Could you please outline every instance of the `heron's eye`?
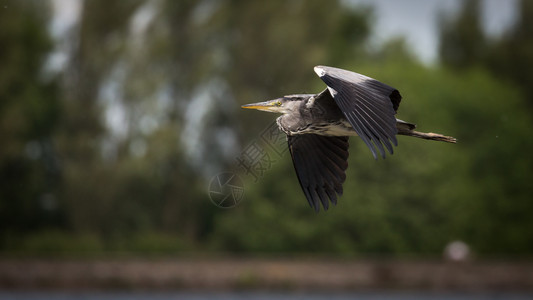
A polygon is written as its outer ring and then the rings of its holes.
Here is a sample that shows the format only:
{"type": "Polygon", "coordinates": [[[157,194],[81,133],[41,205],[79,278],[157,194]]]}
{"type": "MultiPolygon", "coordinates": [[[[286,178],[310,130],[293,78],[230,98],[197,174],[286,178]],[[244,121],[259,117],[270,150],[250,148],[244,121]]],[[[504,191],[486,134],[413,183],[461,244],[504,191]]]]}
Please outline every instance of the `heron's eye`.
{"type": "Polygon", "coordinates": [[[276,106],[281,106],[282,102],[281,104],[281,101],[277,101],[276,104],[276,106]]]}

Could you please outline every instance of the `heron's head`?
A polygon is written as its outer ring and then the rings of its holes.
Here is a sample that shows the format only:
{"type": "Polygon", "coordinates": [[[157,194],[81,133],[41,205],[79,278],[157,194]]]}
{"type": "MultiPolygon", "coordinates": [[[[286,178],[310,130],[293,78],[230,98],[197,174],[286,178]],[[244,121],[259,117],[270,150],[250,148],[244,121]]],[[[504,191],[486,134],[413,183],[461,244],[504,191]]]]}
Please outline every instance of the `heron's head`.
{"type": "Polygon", "coordinates": [[[270,112],[286,114],[296,110],[300,107],[302,101],[306,101],[312,97],[312,94],[298,94],[296,95],[290,95],[275,99],[262,102],[255,103],[243,105],[241,106],[242,108],[253,109],[270,112]]]}

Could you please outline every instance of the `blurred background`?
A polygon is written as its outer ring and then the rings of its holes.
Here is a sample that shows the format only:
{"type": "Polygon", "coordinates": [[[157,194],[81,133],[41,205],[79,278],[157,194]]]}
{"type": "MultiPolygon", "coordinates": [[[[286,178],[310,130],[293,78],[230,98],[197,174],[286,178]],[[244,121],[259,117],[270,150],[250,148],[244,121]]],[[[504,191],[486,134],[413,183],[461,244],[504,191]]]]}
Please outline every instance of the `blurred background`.
{"type": "Polygon", "coordinates": [[[81,257],[88,259],[107,257],[268,257],[418,260],[441,259],[447,246],[460,245],[459,259],[530,261],[533,250],[533,138],[533,1],[464,0],[342,1],[133,0],[129,1],[0,0],[0,251],[4,260],[23,257],[81,257]],[[459,142],[455,145],[401,137],[394,155],[376,162],[358,138],[352,138],[344,195],[337,206],[316,214],[307,204],[294,173],[290,155],[269,152],[272,159],[255,175],[237,163],[249,145],[256,143],[277,115],[239,109],[242,104],[276,98],[287,94],[320,92],[325,86],[313,72],[314,65],[330,65],[359,72],[394,86],[404,95],[397,117],[418,124],[418,130],[456,136],[459,142]],[[238,173],[244,184],[244,195],[236,207],[222,209],[210,201],[209,182],[225,169],[238,173]]]}

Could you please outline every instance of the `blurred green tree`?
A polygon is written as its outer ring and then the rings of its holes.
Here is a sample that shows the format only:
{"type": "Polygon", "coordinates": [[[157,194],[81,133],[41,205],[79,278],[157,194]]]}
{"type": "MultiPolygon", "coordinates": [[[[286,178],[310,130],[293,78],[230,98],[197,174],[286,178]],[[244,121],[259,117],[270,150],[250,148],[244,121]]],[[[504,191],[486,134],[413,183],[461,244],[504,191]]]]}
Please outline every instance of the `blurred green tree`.
{"type": "Polygon", "coordinates": [[[53,46],[52,41],[46,29],[49,13],[48,4],[40,1],[6,1],[0,10],[0,135],[2,139],[0,150],[0,237],[0,247],[8,236],[35,230],[42,227],[59,226],[63,224],[63,210],[58,198],[58,188],[60,177],[57,153],[51,136],[57,131],[62,111],[59,103],[58,80],[43,71],[43,66],[53,46]]]}
{"type": "Polygon", "coordinates": [[[487,40],[484,33],[481,22],[480,7],[480,0],[465,0],[458,14],[451,17],[441,16],[440,33],[440,40],[439,51],[441,62],[447,66],[457,69],[462,69],[486,63],[487,40]]]}
{"type": "MultiPolygon", "coordinates": [[[[469,139],[480,132],[496,132],[493,138],[487,136],[477,153],[472,159],[474,163],[469,171],[485,189],[492,192],[476,196],[479,207],[472,211],[476,213],[476,221],[484,225],[477,228],[465,224],[476,237],[479,250],[488,253],[529,253],[533,247],[527,230],[523,231],[519,228],[529,228],[529,220],[523,212],[531,209],[531,191],[526,185],[532,179],[529,171],[533,166],[533,162],[527,153],[532,152],[532,145],[527,137],[513,138],[514,135],[525,134],[533,124],[532,118],[524,118],[525,102],[531,107],[533,91],[530,83],[533,78],[533,4],[529,1],[519,1],[517,20],[501,38],[481,38],[482,32],[477,24],[472,30],[460,25],[468,23],[460,18],[443,26],[441,37],[442,48],[449,44],[451,49],[469,48],[474,57],[462,62],[460,68],[471,72],[473,66],[489,72],[499,81],[512,84],[517,91],[518,101],[510,100],[494,91],[492,96],[478,105],[469,108],[474,114],[461,110],[465,118],[477,119],[477,127],[470,127],[472,133],[469,139]],[[500,114],[488,118],[486,101],[498,101],[500,114]],[[504,144],[487,145],[487,142],[505,138],[504,144]],[[504,128],[509,132],[503,136],[499,134],[504,128]],[[502,127],[493,128],[495,122],[502,127]],[[516,108],[510,112],[508,106],[516,108]],[[511,161],[508,157],[516,158],[511,161]],[[479,49],[480,45],[486,49],[479,49]]],[[[466,2],[461,15],[468,16],[469,22],[479,24],[480,15],[478,3],[466,2]]],[[[457,68],[450,53],[441,50],[441,58],[445,65],[457,68]]],[[[489,84],[478,83],[472,86],[477,92],[491,88],[489,84]]]]}
{"type": "Polygon", "coordinates": [[[110,3],[103,1],[83,2],[75,36],[78,41],[71,50],[69,62],[63,74],[63,98],[64,116],[60,130],[57,135],[57,142],[61,155],[64,180],[62,195],[68,209],[69,229],[79,232],[97,231],[103,234],[112,234],[117,227],[108,223],[115,218],[111,214],[114,207],[114,200],[122,186],[115,180],[121,180],[116,165],[102,161],[101,144],[106,131],[104,127],[103,108],[98,98],[106,79],[116,62],[123,54],[130,16],[139,5],[141,1],[132,1],[121,3],[110,3]]]}
{"type": "Polygon", "coordinates": [[[533,87],[531,83],[533,80],[533,2],[522,0],[519,5],[519,12],[518,17],[515,23],[507,33],[500,39],[495,40],[490,47],[489,53],[490,55],[488,65],[489,69],[501,80],[512,82],[522,89],[530,107],[533,107],[533,87]]]}

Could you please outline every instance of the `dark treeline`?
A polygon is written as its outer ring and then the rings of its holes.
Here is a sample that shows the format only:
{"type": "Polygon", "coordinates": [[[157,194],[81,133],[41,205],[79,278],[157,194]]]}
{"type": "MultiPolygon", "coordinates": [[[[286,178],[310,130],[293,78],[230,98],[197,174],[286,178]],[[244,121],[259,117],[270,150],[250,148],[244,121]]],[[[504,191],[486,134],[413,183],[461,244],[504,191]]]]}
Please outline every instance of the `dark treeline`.
{"type": "Polygon", "coordinates": [[[5,1],[0,11],[0,249],[3,253],[104,253],[117,251],[167,253],[197,251],[251,253],[321,253],[351,255],[439,255],[448,242],[461,239],[480,255],[529,255],[533,249],[533,213],[531,115],[533,104],[533,4],[522,0],[517,22],[499,38],[489,36],[482,30],[479,1],[465,0],[459,14],[440,17],[440,64],[424,67],[401,38],[371,50],[366,45],[373,31],[372,10],[366,7],[347,7],[340,2],[311,1],[158,1],[142,0],[113,2],[97,0],[83,2],[77,22],[59,35],[49,29],[54,14],[49,1],[5,1]],[[239,110],[239,105],[294,93],[312,93],[324,88],[311,69],[318,64],[337,66],[372,76],[398,88],[404,97],[397,117],[419,124],[419,129],[456,136],[460,142],[456,145],[401,138],[394,155],[376,162],[358,139],[352,138],[345,194],[336,206],[318,214],[308,207],[299,186],[288,154],[268,162],[257,179],[240,168],[246,186],[243,202],[231,209],[219,209],[208,198],[209,179],[221,171],[239,167],[235,159],[273,122],[274,115],[239,110]],[[64,63],[49,58],[64,57],[64,63]]]}

